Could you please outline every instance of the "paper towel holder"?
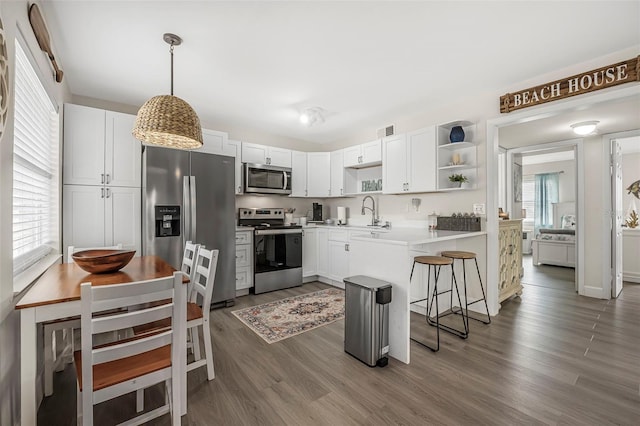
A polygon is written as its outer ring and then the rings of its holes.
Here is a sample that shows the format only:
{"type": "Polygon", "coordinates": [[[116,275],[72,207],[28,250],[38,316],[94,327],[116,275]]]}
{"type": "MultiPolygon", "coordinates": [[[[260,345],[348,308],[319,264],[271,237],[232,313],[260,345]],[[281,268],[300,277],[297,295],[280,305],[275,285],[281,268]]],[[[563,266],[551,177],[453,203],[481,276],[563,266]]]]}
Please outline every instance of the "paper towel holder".
{"type": "Polygon", "coordinates": [[[340,225],[346,225],[347,223],[346,212],[346,208],[344,207],[337,207],[337,224],[340,225]]]}

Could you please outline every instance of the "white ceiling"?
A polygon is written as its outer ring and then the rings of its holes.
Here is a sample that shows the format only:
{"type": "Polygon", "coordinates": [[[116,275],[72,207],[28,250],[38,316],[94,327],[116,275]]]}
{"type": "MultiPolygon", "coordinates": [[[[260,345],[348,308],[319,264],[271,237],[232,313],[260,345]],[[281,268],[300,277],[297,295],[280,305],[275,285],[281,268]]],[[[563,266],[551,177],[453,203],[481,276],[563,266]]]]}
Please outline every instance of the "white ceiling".
{"type": "Polygon", "coordinates": [[[169,52],[161,34],[173,31],[185,40],[175,51],[175,94],[191,103],[203,122],[236,127],[246,126],[267,133],[313,142],[324,143],[344,139],[360,129],[381,127],[400,119],[482,92],[501,94],[501,89],[552,71],[640,44],[640,1],[537,2],[533,1],[501,2],[487,1],[339,2],[317,1],[264,2],[172,1],[51,1],[41,2],[57,57],[73,94],[125,104],[139,106],[153,95],[169,93],[169,52]],[[299,125],[299,110],[314,105],[329,111],[325,124],[309,127],[299,125]]]}

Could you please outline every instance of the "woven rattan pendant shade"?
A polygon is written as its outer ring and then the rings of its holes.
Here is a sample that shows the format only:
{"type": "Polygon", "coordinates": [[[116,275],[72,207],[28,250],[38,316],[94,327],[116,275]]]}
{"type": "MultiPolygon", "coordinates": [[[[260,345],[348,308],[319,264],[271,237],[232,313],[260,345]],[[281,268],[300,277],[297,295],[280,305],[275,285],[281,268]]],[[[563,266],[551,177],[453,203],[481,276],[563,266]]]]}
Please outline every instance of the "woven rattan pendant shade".
{"type": "Polygon", "coordinates": [[[199,118],[191,106],[185,101],[173,95],[173,54],[174,46],[180,45],[182,40],[179,36],[169,33],[165,33],[162,39],[170,45],[171,63],[171,95],[162,95],[151,98],[142,106],[138,112],[134,128],[132,132],[133,136],[144,143],[158,145],[178,149],[193,149],[200,148],[203,144],[202,132],[199,118]]]}
{"type": "Polygon", "coordinates": [[[180,149],[193,149],[201,147],[203,143],[201,127],[198,116],[188,103],[178,97],[169,95],[160,95],[150,99],[139,109],[133,133],[134,137],[145,143],[180,149]]]}

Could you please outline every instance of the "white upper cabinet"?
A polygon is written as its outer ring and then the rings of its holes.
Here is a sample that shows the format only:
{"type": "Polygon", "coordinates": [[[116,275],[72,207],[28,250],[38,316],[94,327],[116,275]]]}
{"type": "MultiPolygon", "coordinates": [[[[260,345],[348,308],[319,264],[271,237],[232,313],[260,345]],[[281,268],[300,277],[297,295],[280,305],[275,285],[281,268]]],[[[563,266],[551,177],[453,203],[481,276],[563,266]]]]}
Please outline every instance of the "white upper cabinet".
{"type": "Polygon", "coordinates": [[[214,131],[215,130],[202,129],[203,139],[203,146],[193,152],[200,152],[216,154],[221,155],[232,156],[236,157],[234,148],[233,155],[230,151],[227,143],[228,139],[228,134],[224,132],[214,131]]]}
{"type": "Polygon", "coordinates": [[[337,197],[345,195],[344,186],[345,175],[344,164],[344,154],[343,150],[338,150],[330,153],[330,196],[337,197]]]}
{"type": "Polygon", "coordinates": [[[293,151],[291,152],[292,162],[292,178],[291,187],[292,191],[290,195],[292,197],[307,197],[307,152],[293,151]]]}
{"type": "Polygon", "coordinates": [[[243,186],[242,184],[243,180],[242,174],[241,149],[241,142],[233,140],[227,140],[223,145],[223,152],[228,153],[223,155],[227,155],[235,157],[235,194],[243,194],[243,186]]]}
{"type": "Polygon", "coordinates": [[[406,134],[409,161],[408,168],[409,177],[408,184],[408,192],[431,192],[436,190],[436,129],[434,125],[418,130],[406,134]]]}
{"type": "Polygon", "coordinates": [[[242,144],[242,163],[249,163],[264,164],[282,167],[291,167],[292,163],[291,150],[275,147],[244,142],[242,144]]]}
{"type": "Polygon", "coordinates": [[[350,147],[344,149],[344,167],[349,168],[359,168],[380,165],[382,160],[382,139],[378,139],[371,142],[350,147]]]}
{"type": "Polygon", "coordinates": [[[103,185],[137,187],[141,186],[141,144],[132,136],[132,132],[136,116],[76,105],[65,104],[64,111],[64,145],[63,178],[64,184],[103,185]]]}
{"type": "Polygon", "coordinates": [[[403,134],[386,137],[383,139],[382,148],[383,164],[382,168],[383,178],[383,193],[399,193],[407,191],[408,177],[407,171],[408,155],[406,136],[403,134]]]}
{"type": "Polygon", "coordinates": [[[307,196],[317,198],[330,196],[331,183],[330,164],[331,160],[330,153],[326,152],[309,152],[307,155],[307,196]]]}
{"type": "Polygon", "coordinates": [[[435,125],[406,134],[390,136],[383,139],[383,193],[431,192],[436,190],[436,133],[435,125]]]}

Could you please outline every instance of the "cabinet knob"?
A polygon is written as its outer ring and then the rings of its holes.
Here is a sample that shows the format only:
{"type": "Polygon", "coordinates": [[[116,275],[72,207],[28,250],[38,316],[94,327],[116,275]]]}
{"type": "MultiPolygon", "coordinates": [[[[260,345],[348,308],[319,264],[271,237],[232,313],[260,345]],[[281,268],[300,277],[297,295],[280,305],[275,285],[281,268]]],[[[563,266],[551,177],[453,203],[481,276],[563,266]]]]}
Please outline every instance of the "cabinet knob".
{"type": "Polygon", "coordinates": [[[349,243],[345,244],[345,251],[347,251],[348,253],[349,249],[349,244],[347,244],[349,243]]]}

